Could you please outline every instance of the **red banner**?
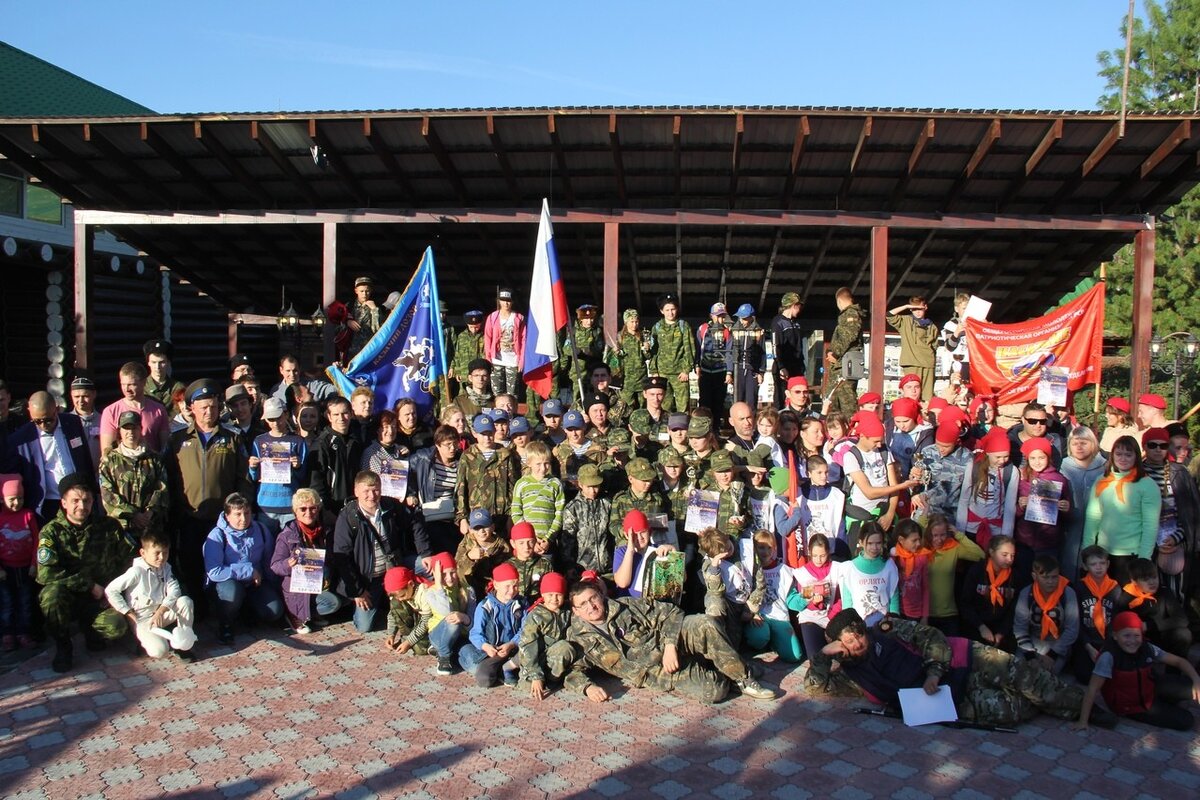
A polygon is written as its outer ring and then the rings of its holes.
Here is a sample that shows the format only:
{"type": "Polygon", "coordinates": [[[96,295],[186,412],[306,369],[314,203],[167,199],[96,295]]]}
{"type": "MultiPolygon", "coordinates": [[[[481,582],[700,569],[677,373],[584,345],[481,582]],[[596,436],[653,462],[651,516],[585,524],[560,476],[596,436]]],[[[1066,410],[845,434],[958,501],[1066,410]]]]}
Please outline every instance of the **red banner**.
{"type": "Polygon", "coordinates": [[[970,319],[966,321],[965,332],[970,362],[971,388],[977,394],[997,394],[999,404],[1035,401],[1042,369],[1052,366],[1070,369],[1068,387],[1072,392],[1099,380],[1105,304],[1105,287],[1103,281],[1087,292],[1047,315],[1018,323],[1004,325],[970,319]]]}

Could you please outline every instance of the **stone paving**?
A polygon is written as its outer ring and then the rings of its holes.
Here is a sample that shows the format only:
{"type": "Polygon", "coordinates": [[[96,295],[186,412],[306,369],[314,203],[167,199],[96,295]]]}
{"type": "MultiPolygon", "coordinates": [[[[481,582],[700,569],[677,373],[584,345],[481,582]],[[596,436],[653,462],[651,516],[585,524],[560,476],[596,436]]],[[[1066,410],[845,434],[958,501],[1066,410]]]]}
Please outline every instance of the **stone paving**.
{"type": "Polygon", "coordinates": [[[10,798],[200,798],[221,797],[456,798],[617,797],[658,798],[877,798],[1180,798],[1200,796],[1200,738],[1123,723],[1114,731],[1073,732],[1068,724],[1042,717],[1016,734],[905,727],[899,721],[853,714],[854,701],[812,699],[799,693],[800,672],[767,662],[765,679],[783,687],[787,695],[773,704],[737,697],[712,708],[694,705],[672,696],[614,689],[615,701],[600,705],[560,693],[538,704],[509,688],[479,689],[465,676],[437,677],[432,658],[399,657],[382,651],[382,635],[361,638],[346,624],[302,638],[239,636],[236,648],[202,648],[198,663],[79,653],[76,671],[62,677],[49,670],[49,653],[38,654],[0,678],[0,795],[10,798]]]}

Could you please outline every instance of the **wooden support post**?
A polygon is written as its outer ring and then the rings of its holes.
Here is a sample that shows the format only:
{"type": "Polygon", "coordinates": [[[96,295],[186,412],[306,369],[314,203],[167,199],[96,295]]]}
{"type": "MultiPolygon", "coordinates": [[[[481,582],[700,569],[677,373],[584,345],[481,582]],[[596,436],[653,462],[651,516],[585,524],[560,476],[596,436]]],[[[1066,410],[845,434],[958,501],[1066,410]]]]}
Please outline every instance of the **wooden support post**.
{"type": "Polygon", "coordinates": [[[74,310],[75,332],[75,369],[88,369],[92,367],[92,359],[91,340],[89,334],[89,319],[91,290],[88,263],[90,255],[90,234],[89,225],[77,222],[74,226],[74,310]]]}
{"type": "Polygon", "coordinates": [[[618,273],[619,241],[619,223],[609,222],[604,225],[603,302],[603,328],[605,340],[614,343],[617,339],[619,314],[618,273]]]}
{"type": "Polygon", "coordinates": [[[1134,240],[1133,315],[1133,331],[1131,356],[1130,395],[1134,400],[1150,388],[1150,344],[1152,336],[1153,290],[1155,267],[1155,229],[1138,232],[1134,240]]]}
{"type": "MultiPolygon", "coordinates": [[[[337,269],[337,223],[327,221],[323,226],[322,289],[322,308],[327,309],[336,299],[337,269]]],[[[328,367],[335,361],[334,338],[334,326],[330,324],[325,324],[323,334],[323,344],[324,366],[328,367]]]]}
{"type": "Polygon", "coordinates": [[[871,232],[870,335],[869,366],[868,381],[869,391],[882,395],[883,389],[884,372],[883,368],[884,360],[886,301],[888,290],[888,229],[884,227],[872,227],[871,232]]]}
{"type": "Polygon", "coordinates": [[[235,313],[229,313],[227,316],[227,332],[228,354],[231,359],[238,352],[238,341],[239,315],[235,313]]]}

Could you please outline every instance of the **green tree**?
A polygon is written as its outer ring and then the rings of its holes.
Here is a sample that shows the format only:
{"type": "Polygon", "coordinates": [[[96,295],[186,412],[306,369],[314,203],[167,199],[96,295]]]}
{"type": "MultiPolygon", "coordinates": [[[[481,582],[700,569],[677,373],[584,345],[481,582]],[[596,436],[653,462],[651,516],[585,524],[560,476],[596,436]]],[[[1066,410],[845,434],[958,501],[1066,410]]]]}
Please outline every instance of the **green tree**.
{"type": "MultiPolygon", "coordinates": [[[[1200,3],[1195,0],[1169,0],[1164,4],[1145,0],[1145,19],[1135,18],[1131,52],[1128,102],[1128,111],[1195,111],[1200,105],[1200,3]]],[[[1160,336],[1177,330],[1200,334],[1200,227],[1200,189],[1192,189],[1180,202],[1157,217],[1156,268],[1153,303],[1153,329],[1160,336]]],[[[1106,329],[1128,341],[1132,334],[1132,307],[1133,245],[1121,249],[1107,267],[1106,329]]],[[[1106,111],[1120,111],[1126,20],[1123,16],[1118,27],[1120,47],[1098,53],[1099,73],[1107,85],[1097,104],[1106,111]]],[[[1196,369],[1183,375],[1180,411],[1185,411],[1199,397],[1195,397],[1196,369]]],[[[1104,375],[1104,397],[1128,392],[1128,375],[1104,375]]],[[[1170,399],[1174,380],[1158,369],[1151,368],[1152,386],[1170,399]]]]}

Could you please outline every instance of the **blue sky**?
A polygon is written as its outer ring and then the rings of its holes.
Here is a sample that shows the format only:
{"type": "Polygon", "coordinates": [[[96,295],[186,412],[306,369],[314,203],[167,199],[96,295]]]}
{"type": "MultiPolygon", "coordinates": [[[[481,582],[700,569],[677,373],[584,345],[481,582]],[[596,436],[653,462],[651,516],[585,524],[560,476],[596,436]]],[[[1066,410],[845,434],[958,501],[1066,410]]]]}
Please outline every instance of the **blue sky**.
{"type": "Polygon", "coordinates": [[[260,1],[35,3],[0,0],[1,39],[161,112],[317,110],[566,105],[844,105],[1038,109],[1093,109],[1103,87],[1097,76],[1097,51],[1121,46],[1126,0],[852,0],[772,2],[461,2],[457,3],[260,1]]]}

